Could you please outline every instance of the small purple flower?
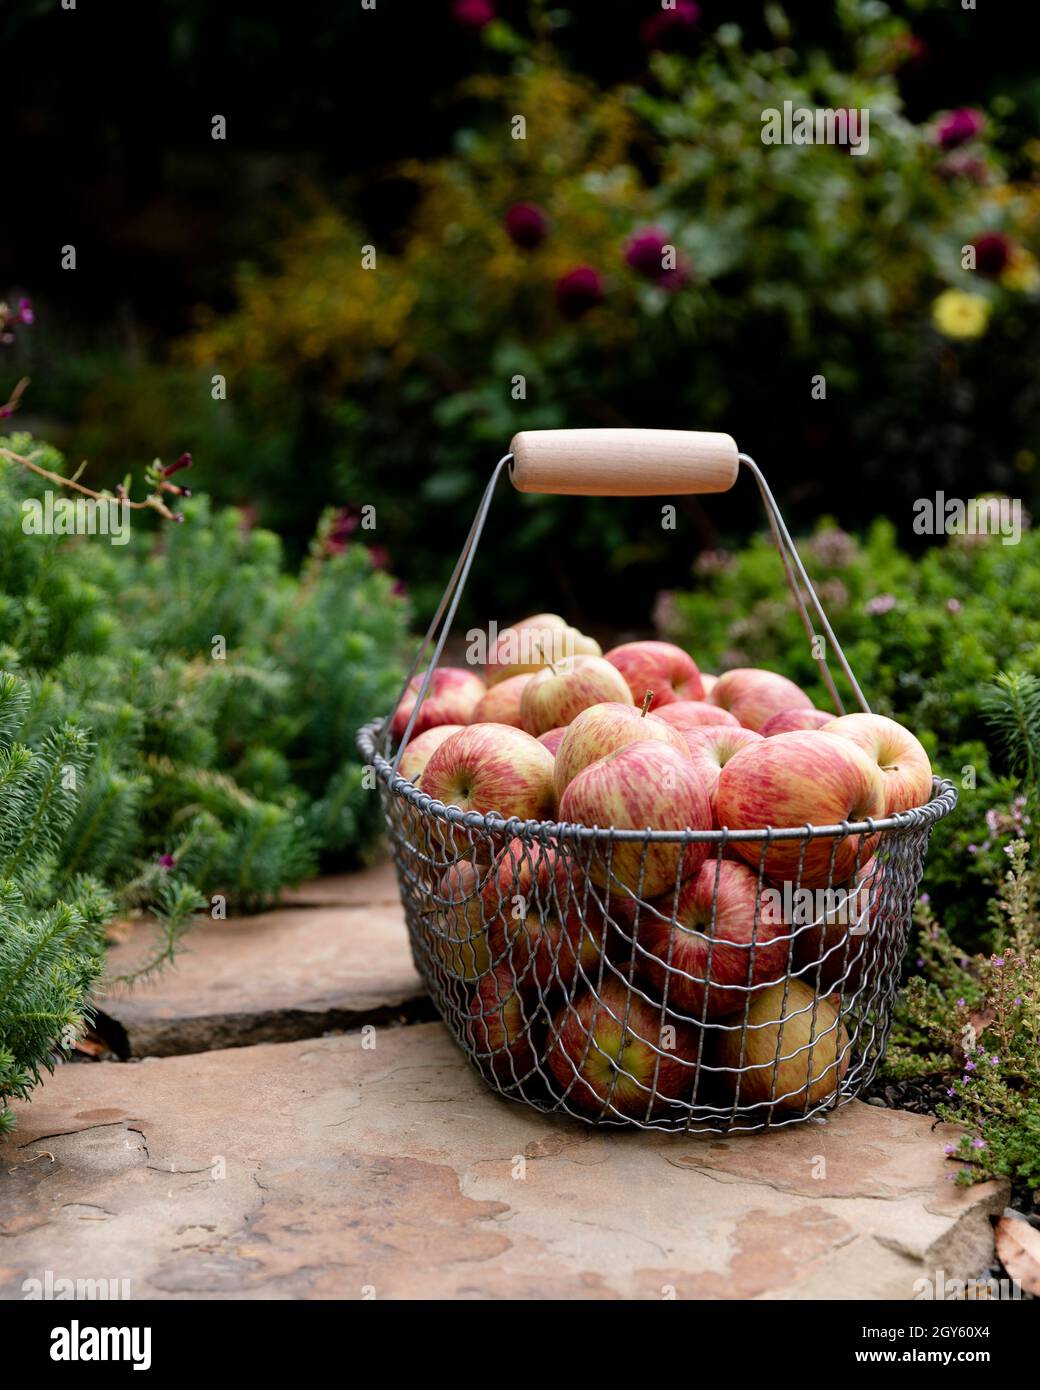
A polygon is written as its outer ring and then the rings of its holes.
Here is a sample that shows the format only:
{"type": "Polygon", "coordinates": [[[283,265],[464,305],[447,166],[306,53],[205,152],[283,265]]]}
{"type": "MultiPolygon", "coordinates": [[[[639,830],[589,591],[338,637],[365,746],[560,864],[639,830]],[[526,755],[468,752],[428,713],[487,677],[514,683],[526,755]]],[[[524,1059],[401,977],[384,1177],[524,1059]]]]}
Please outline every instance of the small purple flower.
{"type": "Polygon", "coordinates": [[[535,249],[544,241],[548,233],[548,220],[542,209],[533,203],[521,202],[510,207],[505,215],[504,223],[507,233],[516,246],[526,250],[535,249]]]}
{"type": "Polygon", "coordinates": [[[965,1071],[970,1072],[976,1070],[976,1063],[970,1059],[965,1062],[965,1071]]]}
{"type": "Polygon", "coordinates": [[[923,968],[924,964],[925,964],[924,959],[919,957],[915,963],[918,968],[923,968]]]}
{"type": "Polygon", "coordinates": [[[34,323],[35,317],[31,302],[28,298],[23,297],[18,302],[16,313],[11,318],[8,322],[15,323],[20,323],[27,326],[34,323]]]}
{"type": "Polygon", "coordinates": [[[865,612],[869,615],[873,616],[886,614],[895,608],[897,601],[894,596],[887,594],[881,594],[869,600],[865,607],[865,612]]]}
{"type": "Polygon", "coordinates": [[[957,1148],[952,1144],[949,1143],[944,1146],[944,1151],[946,1155],[951,1155],[955,1153],[957,1148]]]}
{"type": "Polygon", "coordinates": [[[158,865],[165,870],[169,870],[175,867],[176,862],[174,856],[167,852],[161,855],[158,859],[158,865]]]}
{"type": "Polygon", "coordinates": [[[972,1148],[979,1150],[984,1149],[986,1146],[985,1142],[980,1138],[976,1138],[971,1141],[972,1148]]]}
{"type": "Polygon", "coordinates": [[[679,45],[695,31],[698,26],[701,15],[700,7],[691,0],[675,0],[674,8],[664,9],[647,19],[641,27],[640,33],[643,44],[650,49],[666,49],[679,45]]]}
{"type": "Polygon", "coordinates": [[[957,1007],[961,1008],[966,1007],[966,1001],[964,997],[962,997],[957,1000],[957,1007]]]}
{"type": "Polygon", "coordinates": [[[452,7],[452,15],[456,22],[465,27],[477,30],[484,28],[496,18],[496,12],[492,0],[454,0],[452,7]]]}
{"type": "Polygon", "coordinates": [[[1005,957],[994,957],[992,963],[995,967],[1000,968],[1004,966],[1005,962],[1005,957]]]}
{"type": "Polygon", "coordinates": [[[923,905],[928,905],[930,902],[930,895],[926,892],[920,893],[919,902],[923,905]]]}
{"type": "Polygon", "coordinates": [[[995,1054],[990,1056],[989,1061],[991,1066],[995,1066],[999,1065],[999,1057],[995,1054]]]}
{"type": "Polygon", "coordinates": [[[974,108],[959,108],[952,111],[939,122],[935,132],[937,143],[945,150],[953,149],[968,142],[981,134],[986,124],[984,113],[974,108]]]}
{"type": "Polygon", "coordinates": [[[953,1098],[956,1096],[955,1088],[951,1087],[947,1089],[946,1093],[948,1097],[953,1098]]]}
{"type": "Polygon", "coordinates": [[[967,852],[972,855],[976,855],[978,852],[978,846],[973,843],[967,846],[967,852]]]}
{"type": "Polygon", "coordinates": [[[996,277],[1006,268],[1011,258],[1012,246],[1008,238],[999,233],[987,233],[975,239],[975,265],[980,274],[990,277],[996,277]]]}
{"type": "Polygon", "coordinates": [[[555,301],[560,312],[566,319],[577,320],[601,301],[603,297],[602,281],[599,272],[590,266],[578,266],[560,276],[555,288],[555,301]]]}
{"type": "Polygon", "coordinates": [[[949,598],[946,604],[947,611],[954,614],[961,611],[961,602],[955,598],[949,598]]]}
{"type": "Polygon", "coordinates": [[[665,266],[666,248],[673,247],[667,233],[658,227],[649,227],[635,233],[626,244],[624,255],[625,264],[661,288],[674,291],[689,281],[689,271],[677,258],[674,265],[665,266]]]}

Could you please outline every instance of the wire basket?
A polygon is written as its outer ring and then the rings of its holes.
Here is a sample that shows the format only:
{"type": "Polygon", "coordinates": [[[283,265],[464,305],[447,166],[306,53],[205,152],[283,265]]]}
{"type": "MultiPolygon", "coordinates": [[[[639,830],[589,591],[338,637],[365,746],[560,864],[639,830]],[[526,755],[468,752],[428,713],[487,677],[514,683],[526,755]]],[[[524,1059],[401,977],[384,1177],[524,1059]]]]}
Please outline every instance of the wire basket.
{"type": "Polygon", "coordinates": [[[935,778],[929,803],[884,819],[750,830],[627,830],[504,818],[443,805],[399,775],[396,769],[446,641],[498,477],[507,465],[520,490],[630,495],[722,490],[733,483],[741,462],[758,483],[806,630],[814,636],[810,606],[826,639],[813,647],[838,714],[845,711],[823,652],[833,651],[863,711],[869,708],[819,603],[775,502],[757,466],[728,437],[672,431],[594,431],[521,433],[492,476],[461,556],[402,691],[403,698],[428,647],[434,647],[396,758],[389,757],[391,716],[365,725],[357,740],[363,757],[376,773],[415,964],[445,1023],[489,1085],[504,1096],[592,1123],[680,1131],[752,1131],[803,1121],[854,1099],[873,1078],[882,1057],[931,828],[957,805],[953,784],[935,778]]]}

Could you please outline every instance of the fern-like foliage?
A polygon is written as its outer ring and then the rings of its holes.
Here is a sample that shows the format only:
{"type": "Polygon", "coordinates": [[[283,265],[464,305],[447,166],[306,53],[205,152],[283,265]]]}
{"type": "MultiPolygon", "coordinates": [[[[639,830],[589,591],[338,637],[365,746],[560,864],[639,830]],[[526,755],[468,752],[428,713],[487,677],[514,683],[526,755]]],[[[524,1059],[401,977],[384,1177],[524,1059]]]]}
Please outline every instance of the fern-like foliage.
{"type": "Polygon", "coordinates": [[[9,673],[0,673],[0,1133],[13,1123],[7,1101],[10,1096],[23,1096],[75,1037],[89,1013],[89,993],[103,962],[103,929],[115,908],[112,899],[96,880],[80,877],[66,882],[66,890],[56,896],[53,886],[61,876],[57,860],[63,838],[75,814],[79,789],[90,760],[86,736],[69,724],[49,731],[35,750],[15,739],[30,705],[28,687],[9,673]]]}
{"type": "Polygon", "coordinates": [[[1000,672],[992,685],[983,691],[982,708],[985,718],[1001,742],[1003,755],[1011,772],[1019,776],[1031,811],[1036,811],[1040,803],[1040,677],[1028,672],[1000,672]]]}

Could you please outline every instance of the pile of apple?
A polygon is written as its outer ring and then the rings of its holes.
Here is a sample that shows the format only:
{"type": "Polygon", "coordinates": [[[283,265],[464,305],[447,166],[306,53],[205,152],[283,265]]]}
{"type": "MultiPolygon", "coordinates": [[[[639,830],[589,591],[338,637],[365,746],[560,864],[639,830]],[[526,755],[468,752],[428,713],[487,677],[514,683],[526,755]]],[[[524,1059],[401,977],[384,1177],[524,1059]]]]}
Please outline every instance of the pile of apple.
{"type": "MultiPolygon", "coordinates": [[[[466,829],[409,811],[411,830],[427,839],[423,863],[440,865],[427,888],[435,905],[429,938],[438,969],[467,990],[465,1026],[478,1063],[503,1087],[518,1088],[537,1071],[553,1077],[564,1099],[578,1109],[644,1119],[689,1104],[696,1076],[714,1104],[804,1110],[834,1095],[850,1059],[838,996],[825,991],[855,985],[858,967],[849,968],[849,929],[824,920],[799,933],[759,902],[760,883],[811,888],[867,883],[878,870],[872,835],[729,843],[722,857],[713,845],[606,840],[578,845],[466,829]]],[[[707,676],[685,651],[661,641],[632,642],[606,652],[555,615],[540,614],[501,633],[483,678],[466,669],[438,668],[401,758],[398,772],[439,802],[481,814],[642,832],[838,825],[883,817],[928,802],[933,778],[928,756],[915,735],[890,719],[861,712],[836,718],[816,708],[796,683],[769,670],[743,668],[707,676]],[[559,663],[530,650],[515,640],[525,629],[553,633],[571,655],[559,663]]],[[[394,717],[394,735],[403,738],[420,684],[418,677],[394,717]]]]}

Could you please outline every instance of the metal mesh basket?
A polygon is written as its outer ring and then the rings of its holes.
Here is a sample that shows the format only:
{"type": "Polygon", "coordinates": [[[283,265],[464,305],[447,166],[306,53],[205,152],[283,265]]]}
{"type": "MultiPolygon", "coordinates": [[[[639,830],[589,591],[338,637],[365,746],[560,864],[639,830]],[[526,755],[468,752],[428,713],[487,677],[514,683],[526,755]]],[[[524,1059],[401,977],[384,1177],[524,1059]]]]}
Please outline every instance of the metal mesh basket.
{"type": "MultiPolygon", "coordinates": [[[[935,779],[929,803],[882,820],[748,830],[624,830],[484,815],[443,805],[397,774],[387,718],[375,720],[359,732],[360,753],[376,772],[415,963],[443,1019],[488,1084],[505,1096],[593,1123],[682,1131],[755,1131],[801,1121],[851,1100],[871,1081],[881,1060],[930,831],[958,800],[952,783],[935,779]]],[[[518,436],[488,485],[466,545],[402,692],[402,699],[431,641],[434,647],[397,758],[407,741],[444,645],[498,477],[506,464],[523,490],[637,493],[722,490],[736,475],[738,458],[757,480],[793,592],[810,634],[812,608],[861,708],[868,710],[759,469],[726,437],[635,431],[570,431],[518,436]],[[620,460],[617,475],[575,479],[574,436],[587,438],[590,457],[620,460]],[[662,454],[683,447],[682,471],[658,467],[662,454]],[[633,455],[652,461],[633,470],[633,455]]],[[[820,646],[821,673],[840,714],[845,711],[820,646]]]]}

